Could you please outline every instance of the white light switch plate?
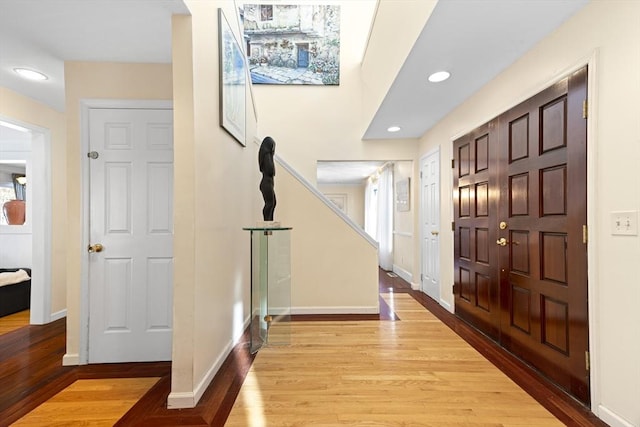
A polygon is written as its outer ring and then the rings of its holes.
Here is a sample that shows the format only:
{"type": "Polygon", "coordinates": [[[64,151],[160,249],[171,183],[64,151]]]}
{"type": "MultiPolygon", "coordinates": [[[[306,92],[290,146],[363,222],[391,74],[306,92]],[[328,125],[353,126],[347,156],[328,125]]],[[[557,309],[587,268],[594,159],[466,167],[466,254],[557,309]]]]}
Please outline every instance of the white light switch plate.
{"type": "Polygon", "coordinates": [[[638,211],[619,211],[617,212],[611,212],[611,217],[612,235],[638,235],[638,211]]]}

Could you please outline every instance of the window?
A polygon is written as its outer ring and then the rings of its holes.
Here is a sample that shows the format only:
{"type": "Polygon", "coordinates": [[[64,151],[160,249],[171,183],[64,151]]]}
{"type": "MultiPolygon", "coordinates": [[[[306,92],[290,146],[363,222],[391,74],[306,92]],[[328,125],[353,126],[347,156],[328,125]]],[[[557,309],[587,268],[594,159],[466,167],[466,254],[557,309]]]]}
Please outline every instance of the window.
{"type": "Polygon", "coordinates": [[[261,19],[261,21],[272,21],[273,19],[273,6],[271,5],[260,5],[261,19]]]}

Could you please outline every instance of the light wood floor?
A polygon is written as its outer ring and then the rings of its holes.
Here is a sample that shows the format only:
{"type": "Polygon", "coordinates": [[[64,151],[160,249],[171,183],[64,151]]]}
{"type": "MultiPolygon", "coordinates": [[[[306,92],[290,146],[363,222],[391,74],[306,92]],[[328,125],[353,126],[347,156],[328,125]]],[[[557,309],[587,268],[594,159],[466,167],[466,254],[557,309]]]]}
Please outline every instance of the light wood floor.
{"type": "Polygon", "coordinates": [[[9,315],[8,316],[0,317],[0,335],[13,331],[21,327],[29,325],[30,321],[30,310],[25,310],[20,312],[9,315]]]}
{"type": "Polygon", "coordinates": [[[113,426],[160,378],[119,378],[117,379],[92,379],[78,380],[16,422],[12,426],[67,426],[71,425],[94,426],[113,426]]]}
{"type": "Polygon", "coordinates": [[[292,322],[291,346],[264,348],[258,353],[237,398],[225,425],[248,427],[269,426],[344,425],[417,426],[549,426],[564,425],[451,330],[408,295],[391,293],[383,296],[391,308],[399,315],[401,321],[292,322]]]}
{"type": "Polygon", "coordinates": [[[24,425],[109,425],[122,426],[177,426],[181,425],[228,426],[331,426],[342,425],[385,426],[553,426],[562,424],[547,409],[570,427],[606,426],[587,409],[569,397],[421,293],[412,291],[408,283],[381,274],[380,287],[384,301],[381,306],[385,316],[303,316],[290,323],[291,345],[262,349],[255,357],[248,352],[249,337],[246,333],[227,358],[195,409],[171,410],[165,408],[171,381],[169,363],[115,364],[62,367],[61,362],[65,347],[65,327],[61,320],[40,326],[28,326],[0,338],[0,427],[18,421],[24,425]],[[93,402],[114,411],[108,419],[96,410],[85,411],[93,402]],[[134,396],[125,397],[125,391],[134,391],[134,396]],[[531,395],[527,394],[514,381],[526,388],[531,395]]]}

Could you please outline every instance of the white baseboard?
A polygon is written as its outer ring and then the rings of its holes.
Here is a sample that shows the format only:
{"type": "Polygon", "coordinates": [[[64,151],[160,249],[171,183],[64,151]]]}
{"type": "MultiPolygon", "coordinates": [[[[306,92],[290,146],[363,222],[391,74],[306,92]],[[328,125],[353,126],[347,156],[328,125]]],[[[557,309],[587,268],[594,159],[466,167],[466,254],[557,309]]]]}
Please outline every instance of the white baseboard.
{"type": "Polygon", "coordinates": [[[635,425],[628,421],[623,418],[604,406],[600,405],[598,407],[598,417],[603,421],[610,425],[612,427],[638,427],[638,425],[635,425]]]}
{"type": "Polygon", "coordinates": [[[409,283],[412,283],[412,274],[408,271],[394,264],[392,268],[392,271],[409,283]]]}
{"type": "Polygon", "coordinates": [[[234,346],[234,342],[229,342],[225,347],[213,364],[208,370],[192,392],[171,392],[168,397],[167,404],[169,409],[178,409],[191,408],[195,407],[221,366],[232,350],[234,346]]]}
{"type": "Polygon", "coordinates": [[[417,283],[411,282],[411,289],[415,291],[421,291],[421,287],[419,283],[417,283]]]}
{"type": "Polygon", "coordinates": [[[440,305],[450,312],[450,313],[454,313],[454,311],[452,305],[446,301],[442,299],[439,300],[440,305]]]}
{"type": "Polygon", "coordinates": [[[62,363],[63,366],[76,366],[80,364],[79,362],[80,358],[78,353],[72,354],[68,353],[63,356],[62,363]]]}
{"type": "Polygon", "coordinates": [[[195,407],[218,371],[239,340],[250,323],[250,318],[248,315],[244,321],[243,331],[228,344],[198,384],[193,392],[171,392],[167,399],[167,405],[169,409],[178,409],[191,408],[195,407]]]}
{"type": "Polygon", "coordinates": [[[291,307],[291,314],[299,315],[322,314],[379,314],[379,306],[365,307],[360,306],[354,307],[347,307],[341,306],[339,307],[291,307]]]}
{"type": "Polygon", "coordinates": [[[63,309],[55,313],[52,313],[50,317],[50,321],[52,322],[58,320],[67,316],[67,309],[63,309]]]}
{"type": "Polygon", "coordinates": [[[195,396],[194,392],[171,392],[167,399],[167,409],[179,409],[192,408],[196,406],[195,400],[195,396]]]}

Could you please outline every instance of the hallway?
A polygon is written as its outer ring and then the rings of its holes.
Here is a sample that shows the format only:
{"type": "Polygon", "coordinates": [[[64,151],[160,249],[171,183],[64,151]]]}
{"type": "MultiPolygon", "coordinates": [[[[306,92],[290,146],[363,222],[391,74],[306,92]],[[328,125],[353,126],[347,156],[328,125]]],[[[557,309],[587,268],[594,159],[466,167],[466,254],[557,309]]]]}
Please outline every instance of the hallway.
{"type": "Polygon", "coordinates": [[[419,292],[412,291],[406,282],[380,271],[381,316],[307,316],[293,318],[291,346],[265,348],[254,357],[247,353],[246,339],[241,340],[223,366],[196,408],[185,410],[166,410],[166,400],[170,382],[168,364],[131,364],[60,367],[64,340],[64,324],[59,322],[44,327],[31,326],[0,337],[0,425],[13,422],[80,378],[162,377],[116,425],[228,425],[232,426],[313,425],[352,425],[366,423],[380,425],[537,425],[605,425],[581,406],[540,377],[419,292]],[[31,339],[30,348],[21,347],[31,339]]]}

